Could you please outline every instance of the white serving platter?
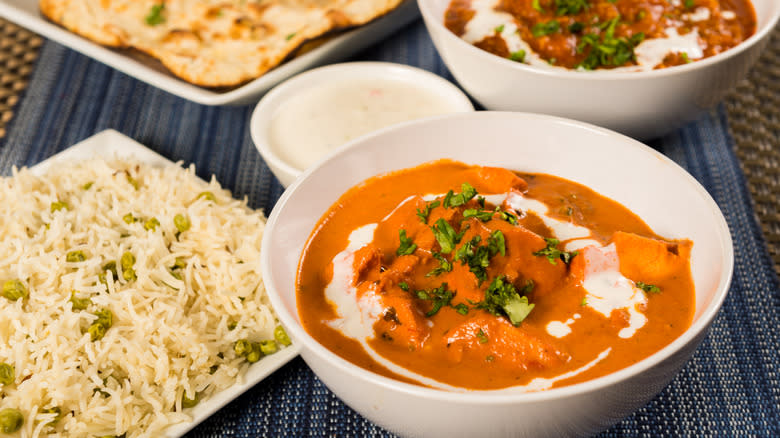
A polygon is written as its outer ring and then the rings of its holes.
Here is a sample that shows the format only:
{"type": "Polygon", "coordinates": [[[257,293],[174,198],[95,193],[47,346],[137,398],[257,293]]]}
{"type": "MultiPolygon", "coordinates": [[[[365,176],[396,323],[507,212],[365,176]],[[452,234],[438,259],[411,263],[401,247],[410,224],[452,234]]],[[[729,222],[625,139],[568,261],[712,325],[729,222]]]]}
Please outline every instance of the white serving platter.
{"type": "Polygon", "coordinates": [[[262,94],[283,80],[309,68],[341,60],[383,39],[420,16],[415,0],[406,0],[395,10],[365,25],[335,37],[306,53],[289,60],[262,76],[239,87],[224,91],[196,86],[174,76],[165,70],[160,63],[138,56],[132,51],[111,49],[97,44],[75,34],[49,21],[39,13],[37,0],[0,0],[0,16],[116,69],[135,78],[180,97],[205,105],[240,105],[256,102],[262,94]]]}
{"type": "MultiPolygon", "coordinates": [[[[44,174],[51,166],[61,163],[83,160],[97,157],[108,159],[114,158],[127,159],[134,159],[153,166],[170,166],[176,164],[141,144],[114,130],[104,130],[31,167],[30,171],[38,175],[44,174]]],[[[201,402],[188,413],[192,416],[192,421],[173,425],[166,430],[166,438],[179,438],[210,416],[298,355],[300,348],[295,342],[291,346],[265,357],[251,366],[243,377],[243,381],[215,394],[211,397],[201,402]]]]}

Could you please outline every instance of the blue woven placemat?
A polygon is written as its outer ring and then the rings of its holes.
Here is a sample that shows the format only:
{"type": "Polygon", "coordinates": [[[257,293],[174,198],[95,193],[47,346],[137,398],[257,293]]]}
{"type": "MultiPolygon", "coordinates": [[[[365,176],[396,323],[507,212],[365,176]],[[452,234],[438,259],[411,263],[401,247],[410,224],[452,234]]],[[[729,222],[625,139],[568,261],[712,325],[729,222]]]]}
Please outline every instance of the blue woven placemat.
{"type": "MultiPolygon", "coordinates": [[[[681,165],[706,187],[725,214],[734,239],[736,263],[731,291],[709,334],[689,364],[660,395],[643,408],[602,434],[606,437],[631,436],[780,436],[780,389],[778,328],[780,324],[780,294],[776,277],[750,203],[745,181],[734,153],[733,140],[728,134],[726,113],[721,106],[674,133],[649,143],[681,165]]],[[[257,153],[249,137],[248,122],[252,107],[207,107],[185,101],[147,85],[49,41],[42,50],[35,72],[0,147],[0,172],[7,175],[12,165],[32,165],[59,151],[102,130],[112,127],[172,159],[196,163],[200,177],[214,175],[236,195],[248,197],[252,206],[270,211],[283,190],[257,153]]],[[[187,437],[321,436],[391,436],[387,432],[365,420],[338,400],[313,374],[301,360],[297,358],[189,433],[187,437]]],[[[418,21],[383,43],[353,58],[357,60],[379,60],[411,64],[454,80],[438,56],[422,24],[418,21]]]]}

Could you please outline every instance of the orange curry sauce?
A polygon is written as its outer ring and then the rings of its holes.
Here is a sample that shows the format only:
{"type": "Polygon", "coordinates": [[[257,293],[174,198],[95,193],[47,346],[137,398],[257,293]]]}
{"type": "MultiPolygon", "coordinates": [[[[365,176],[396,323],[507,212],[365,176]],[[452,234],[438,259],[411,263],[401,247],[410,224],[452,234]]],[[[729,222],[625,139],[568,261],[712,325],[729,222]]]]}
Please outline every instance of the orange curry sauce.
{"type": "MultiPolygon", "coordinates": [[[[573,69],[577,68],[592,69],[622,67],[636,65],[635,48],[644,41],[667,37],[667,29],[675,29],[678,34],[685,35],[693,31],[698,32],[698,45],[704,58],[718,54],[735,46],[756,32],[756,13],[749,0],[496,0],[491,9],[503,13],[517,26],[517,34],[545,61],[553,65],[573,69]]],[[[487,7],[484,0],[452,0],[444,16],[444,25],[458,36],[463,36],[479,7],[487,7]]],[[[512,53],[506,41],[507,35],[503,34],[504,24],[480,30],[484,37],[473,42],[477,47],[500,56],[518,61],[525,59],[525,50],[512,53]]],[[[667,54],[650,68],[661,68],[688,63],[694,60],[686,52],[680,52],[678,43],[671,43],[667,54]]]]}
{"type": "Polygon", "coordinates": [[[631,365],[670,343],[690,325],[694,309],[694,288],[689,265],[691,241],[662,241],[641,219],[621,205],[577,183],[544,174],[518,174],[504,169],[473,166],[442,160],[372,178],[347,191],[320,220],[308,242],[300,263],[297,280],[298,310],[305,329],[322,344],[348,361],[381,374],[419,384],[408,375],[398,375],[371,358],[360,344],[336,328],[337,310],[324,292],[334,275],[334,258],[347,247],[350,234],[364,225],[376,223],[372,241],[353,253],[351,286],[356,290],[356,299],[373,293],[383,309],[372,324],[373,334],[366,342],[380,356],[412,372],[458,388],[495,389],[527,384],[536,377],[551,378],[579,369],[577,376],[555,382],[556,387],[591,379],[631,365]],[[648,292],[637,289],[647,302],[637,307],[648,321],[631,336],[624,339],[617,335],[630,324],[627,309],[615,310],[607,317],[588,306],[583,279],[589,263],[585,253],[614,242],[621,275],[648,288],[648,292]],[[538,200],[550,207],[545,216],[589,228],[594,245],[569,253],[568,264],[564,256],[539,254],[546,248],[564,249],[566,241],[551,244],[552,231],[537,214],[496,205],[480,200],[482,194],[521,193],[524,198],[538,200]],[[535,305],[525,319],[515,325],[503,310],[480,308],[487,291],[498,277],[516,291],[514,298],[535,305]],[[461,206],[436,205],[423,195],[452,193],[456,199],[464,190],[463,182],[471,185],[478,193],[461,206]],[[471,269],[462,247],[480,236],[475,248],[492,244],[484,269],[471,269]],[[433,230],[442,228],[440,218],[461,236],[449,254],[433,230]],[[444,285],[454,296],[430,317],[435,303],[432,291],[444,285]],[[552,321],[569,322],[570,333],[561,337],[551,336],[546,326],[552,321]],[[407,246],[400,256],[401,229],[416,247],[407,246]],[[591,368],[580,370],[609,348],[608,355],[591,368]],[[467,210],[482,212],[482,217],[463,218],[467,210]],[[450,262],[452,271],[441,270],[442,259],[450,262]]]}

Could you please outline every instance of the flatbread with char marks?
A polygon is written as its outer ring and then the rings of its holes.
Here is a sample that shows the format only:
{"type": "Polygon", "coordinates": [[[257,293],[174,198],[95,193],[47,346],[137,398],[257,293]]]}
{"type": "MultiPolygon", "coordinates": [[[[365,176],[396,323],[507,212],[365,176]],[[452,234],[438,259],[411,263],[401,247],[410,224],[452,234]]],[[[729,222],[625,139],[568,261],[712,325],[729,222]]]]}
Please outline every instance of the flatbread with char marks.
{"type": "Polygon", "coordinates": [[[40,9],[46,17],[72,31],[105,46],[137,49],[156,58],[175,75],[197,85],[212,87],[236,86],[260,76],[283,61],[288,55],[306,41],[320,36],[330,31],[364,24],[396,8],[403,0],[118,0],[40,0],[40,9]]]}

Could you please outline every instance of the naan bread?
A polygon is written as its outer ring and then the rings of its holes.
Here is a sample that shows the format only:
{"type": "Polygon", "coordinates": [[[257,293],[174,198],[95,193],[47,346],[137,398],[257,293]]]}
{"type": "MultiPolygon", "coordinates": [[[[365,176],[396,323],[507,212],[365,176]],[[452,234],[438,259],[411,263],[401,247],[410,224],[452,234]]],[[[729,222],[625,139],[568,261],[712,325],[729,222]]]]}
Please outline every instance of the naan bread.
{"type": "Polygon", "coordinates": [[[121,48],[135,48],[158,59],[174,74],[194,84],[211,87],[234,86],[260,76],[283,61],[288,55],[306,41],[333,30],[364,24],[398,6],[403,0],[133,0],[40,0],[41,11],[46,17],[72,31],[103,45],[121,48]]]}

